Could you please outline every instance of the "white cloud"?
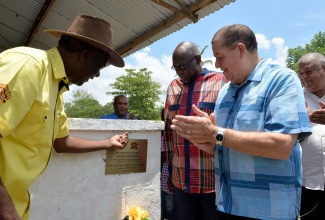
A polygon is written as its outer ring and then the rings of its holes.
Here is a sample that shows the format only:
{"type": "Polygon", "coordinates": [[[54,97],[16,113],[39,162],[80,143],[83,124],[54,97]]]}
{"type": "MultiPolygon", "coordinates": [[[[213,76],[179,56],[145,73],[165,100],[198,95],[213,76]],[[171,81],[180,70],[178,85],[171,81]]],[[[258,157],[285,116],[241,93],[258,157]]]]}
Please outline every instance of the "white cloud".
{"type": "Polygon", "coordinates": [[[304,27],[308,25],[307,23],[303,22],[298,22],[294,23],[294,26],[299,27],[304,27]]]}
{"type": "Polygon", "coordinates": [[[285,46],[284,44],[285,40],[282,38],[273,38],[272,41],[273,46],[274,44],[275,50],[275,58],[274,62],[279,64],[280,65],[284,66],[286,65],[285,63],[287,56],[288,50],[288,46],[285,46]]]}
{"type": "MultiPolygon", "coordinates": [[[[141,68],[146,68],[152,72],[152,80],[158,82],[162,85],[162,90],[164,91],[167,89],[168,83],[172,81],[176,76],[175,71],[171,70],[172,61],[170,56],[164,55],[159,59],[150,55],[151,49],[147,47],[131,55],[125,59],[126,64],[124,68],[119,68],[112,66],[107,67],[102,70],[100,77],[90,80],[81,87],[74,85],[70,86],[70,92],[64,93],[65,100],[68,102],[72,100],[72,95],[73,91],[80,90],[86,91],[91,94],[103,105],[107,103],[112,101],[113,97],[114,96],[108,95],[105,93],[113,89],[108,85],[114,82],[117,77],[127,74],[126,73],[125,69],[134,69],[138,70],[141,68]]],[[[165,101],[165,95],[160,96],[161,101],[165,101]]]]}
{"type": "Polygon", "coordinates": [[[284,39],[279,37],[270,39],[269,41],[268,37],[262,34],[256,34],[256,38],[258,43],[258,47],[261,52],[263,52],[263,50],[267,50],[269,53],[270,51],[274,52],[274,56],[266,59],[272,62],[276,63],[280,65],[285,66],[285,61],[287,57],[288,47],[284,45],[285,41],[284,39]]]}
{"type": "Polygon", "coordinates": [[[267,36],[266,36],[262,34],[257,34],[255,35],[258,43],[258,48],[260,49],[264,49],[268,50],[269,49],[271,45],[271,41],[269,40],[268,40],[267,36]]]}

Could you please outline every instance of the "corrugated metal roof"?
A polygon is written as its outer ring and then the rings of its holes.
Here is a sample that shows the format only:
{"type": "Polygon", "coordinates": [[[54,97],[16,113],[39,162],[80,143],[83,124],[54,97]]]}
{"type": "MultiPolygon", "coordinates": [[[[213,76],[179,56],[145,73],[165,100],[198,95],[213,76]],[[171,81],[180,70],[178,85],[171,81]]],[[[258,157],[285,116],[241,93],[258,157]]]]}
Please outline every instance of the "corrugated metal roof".
{"type": "Polygon", "coordinates": [[[44,33],[43,30],[48,29],[67,30],[75,18],[79,14],[87,14],[102,18],[108,21],[113,28],[113,48],[124,57],[178,30],[189,24],[210,14],[235,1],[236,0],[77,0],[30,0],[26,1],[16,0],[1,0],[0,5],[0,52],[11,47],[26,45],[42,49],[47,49],[57,45],[58,39],[44,33]]]}

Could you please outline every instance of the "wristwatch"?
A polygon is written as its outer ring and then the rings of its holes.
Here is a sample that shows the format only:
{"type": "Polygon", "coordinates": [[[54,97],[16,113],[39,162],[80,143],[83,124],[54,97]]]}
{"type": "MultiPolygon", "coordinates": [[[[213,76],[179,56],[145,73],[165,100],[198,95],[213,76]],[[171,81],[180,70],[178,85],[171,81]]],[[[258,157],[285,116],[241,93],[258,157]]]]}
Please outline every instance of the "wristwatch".
{"type": "Polygon", "coordinates": [[[215,138],[216,140],[216,144],[221,145],[222,145],[222,144],[224,140],[224,134],[225,130],[224,128],[220,128],[219,126],[218,131],[218,132],[215,138]]]}

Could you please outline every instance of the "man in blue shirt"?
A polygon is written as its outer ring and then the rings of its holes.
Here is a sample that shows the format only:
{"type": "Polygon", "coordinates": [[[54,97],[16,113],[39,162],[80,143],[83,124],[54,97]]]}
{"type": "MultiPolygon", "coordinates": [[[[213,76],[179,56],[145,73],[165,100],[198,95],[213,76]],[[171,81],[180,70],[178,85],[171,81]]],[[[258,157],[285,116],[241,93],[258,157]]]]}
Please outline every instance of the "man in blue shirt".
{"type": "Polygon", "coordinates": [[[257,41],[254,33],[249,27],[239,24],[224,27],[215,34],[212,40],[213,53],[216,58],[216,68],[220,68],[225,76],[230,82],[222,87],[217,98],[214,114],[209,115],[192,106],[197,116],[176,116],[171,127],[180,136],[190,140],[201,149],[215,154],[216,196],[217,213],[220,219],[245,219],[249,218],[262,219],[295,219],[299,214],[302,174],[300,140],[311,134],[310,124],[306,110],[302,88],[298,77],[293,71],[259,58],[257,50],[257,41]]]}
{"type": "Polygon", "coordinates": [[[113,108],[114,106],[114,113],[113,113],[106,115],[100,116],[100,119],[127,119],[131,120],[136,119],[132,113],[129,114],[128,111],[128,98],[124,95],[119,95],[114,97],[113,108]]]}

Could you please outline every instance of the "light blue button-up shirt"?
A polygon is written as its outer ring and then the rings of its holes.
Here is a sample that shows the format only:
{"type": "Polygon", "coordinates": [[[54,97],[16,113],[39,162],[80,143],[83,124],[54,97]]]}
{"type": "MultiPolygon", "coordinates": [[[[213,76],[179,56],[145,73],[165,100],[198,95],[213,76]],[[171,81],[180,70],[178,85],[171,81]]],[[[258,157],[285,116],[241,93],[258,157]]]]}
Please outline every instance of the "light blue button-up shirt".
{"type": "MultiPolygon", "coordinates": [[[[218,145],[215,152],[216,196],[218,210],[234,215],[265,219],[295,219],[300,208],[301,186],[301,147],[297,141],[288,160],[279,160],[249,155],[218,145]]],[[[304,102],[304,98],[300,82],[296,74],[290,70],[275,64],[271,64],[263,59],[250,75],[243,85],[239,86],[234,84],[228,83],[220,90],[215,109],[217,126],[241,131],[254,132],[272,132],[286,134],[299,134],[298,139],[308,136],[311,131],[310,125],[304,102]]]]}

